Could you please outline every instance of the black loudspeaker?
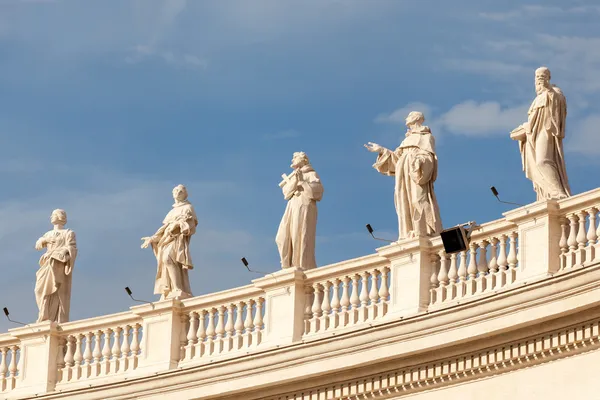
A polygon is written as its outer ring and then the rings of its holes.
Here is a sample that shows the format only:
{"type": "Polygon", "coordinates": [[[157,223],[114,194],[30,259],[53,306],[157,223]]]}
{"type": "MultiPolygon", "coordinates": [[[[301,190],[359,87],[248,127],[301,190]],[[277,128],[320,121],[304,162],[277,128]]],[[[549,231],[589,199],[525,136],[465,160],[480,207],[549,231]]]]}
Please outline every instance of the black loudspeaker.
{"type": "Polygon", "coordinates": [[[468,236],[466,230],[461,226],[452,228],[443,230],[440,234],[446,254],[451,254],[461,252],[467,250],[469,243],[468,236]]]}

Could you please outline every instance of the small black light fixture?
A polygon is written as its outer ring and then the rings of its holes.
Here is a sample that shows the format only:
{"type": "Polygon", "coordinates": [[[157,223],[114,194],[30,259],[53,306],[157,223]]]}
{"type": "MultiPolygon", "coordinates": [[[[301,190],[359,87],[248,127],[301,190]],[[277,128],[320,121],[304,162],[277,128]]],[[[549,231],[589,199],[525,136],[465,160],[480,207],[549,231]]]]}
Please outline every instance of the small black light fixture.
{"type": "Polygon", "coordinates": [[[491,186],[490,189],[498,201],[502,203],[507,204],[519,206],[521,207],[525,205],[517,203],[512,202],[504,201],[499,198],[499,193],[497,189],[493,186],[491,186]]]}
{"type": "Polygon", "coordinates": [[[126,292],[132,300],[137,302],[151,304],[153,305],[153,303],[149,301],[141,300],[134,298],[132,294],[132,290],[128,287],[125,287],[125,290],[126,292]]]}
{"type": "Polygon", "coordinates": [[[18,321],[12,320],[9,315],[10,315],[9,311],[7,307],[5,307],[4,306],[3,311],[6,317],[10,322],[24,326],[25,326],[29,325],[18,321]]]}
{"type": "Polygon", "coordinates": [[[469,247],[470,239],[472,231],[477,227],[475,221],[471,221],[465,224],[461,224],[452,228],[446,229],[441,232],[440,235],[446,254],[452,254],[466,251],[469,247]],[[469,228],[465,228],[466,225],[469,228]]]}
{"type": "Polygon", "coordinates": [[[250,268],[249,267],[249,263],[245,257],[242,257],[241,260],[243,264],[249,272],[255,273],[258,274],[272,274],[266,272],[253,270],[250,268]]]}
{"type": "Polygon", "coordinates": [[[376,240],[383,241],[389,243],[394,243],[394,241],[392,240],[385,239],[374,236],[374,231],[371,225],[370,224],[366,224],[366,228],[371,236],[376,240]]]}

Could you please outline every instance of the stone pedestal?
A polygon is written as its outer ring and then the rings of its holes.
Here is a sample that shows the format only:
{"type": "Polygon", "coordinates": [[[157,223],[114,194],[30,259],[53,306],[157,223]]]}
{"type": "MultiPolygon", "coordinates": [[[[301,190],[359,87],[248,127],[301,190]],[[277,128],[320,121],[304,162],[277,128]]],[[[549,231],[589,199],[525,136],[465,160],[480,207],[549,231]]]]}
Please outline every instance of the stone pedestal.
{"type": "Polygon", "coordinates": [[[57,369],[59,342],[57,326],[55,322],[46,321],[39,323],[33,324],[9,330],[12,335],[20,340],[20,349],[19,374],[17,381],[17,389],[10,394],[17,396],[19,392],[30,393],[37,393],[41,394],[54,391],[57,378],[57,369]]]}
{"type": "Polygon", "coordinates": [[[303,270],[293,269],[286,269],[252,281],[253,284],[266,292],[265,336],[263,342],[266,346],[274,344],[280,345],[293,343],[301,340],[304,332],[305,285],[304,282],[305,276],[303,270]]]}

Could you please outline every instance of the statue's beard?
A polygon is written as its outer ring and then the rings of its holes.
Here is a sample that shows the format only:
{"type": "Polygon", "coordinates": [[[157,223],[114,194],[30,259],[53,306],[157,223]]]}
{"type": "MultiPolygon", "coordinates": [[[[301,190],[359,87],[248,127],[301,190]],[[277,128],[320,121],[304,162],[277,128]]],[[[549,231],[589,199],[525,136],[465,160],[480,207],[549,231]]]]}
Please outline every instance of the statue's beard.
{"type": "Polygon", "coordinates": [[[545,86],[544,84],[540,82],[541,83],[536,83],[535,87],[536,93],[536,94],[540,94],[541,93],[545,90],[545,86]]]}

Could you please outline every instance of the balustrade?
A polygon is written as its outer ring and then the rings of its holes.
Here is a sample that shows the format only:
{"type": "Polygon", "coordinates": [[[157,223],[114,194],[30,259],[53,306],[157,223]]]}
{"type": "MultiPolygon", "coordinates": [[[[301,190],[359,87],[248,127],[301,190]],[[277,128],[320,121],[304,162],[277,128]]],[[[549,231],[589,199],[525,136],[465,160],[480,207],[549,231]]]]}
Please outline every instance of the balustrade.
{"type": "Polygon", "coordinates": [[[233,352],[256,348],[263,341],[265,302],[265,298],[260,295],[244,299],[233,299],[226,303],[194,306],[194,305],[187,306],[182,315],[182,324],[181,361],[188,361],[217,356],[233,352]]]}
{"type": "Polygon", "coordinates": [[[354,273],[316,281],[306,286],[306,304],[304,316],[305,320],[305,334],[311,334],[328,331],[383,318],[388,311],[390,297],[389,286],[389,267],[378,267],[354,273]]]}
{"type": "Polygon", "coordinates": [[[565,214],[561,219],[561,236],[559,242],[560,252],[560,270],[567,270],[576,267],[581,267],[591,263],[600,261],[600,226],[598,223],[598,214],[600,209],[600,205],[596,206],[588,207],[575,212],[565,214]]]}
{"type": "Polygon", "coordinates": [[[16,386],[19,373],[19,369],[20,347],[15,339],[7,335],[0,335],[0,393],[13,390],[16,386]],[[6,341],[4,336],[8,336],[6,341]]]}
{"type": "Polygon", "coordinates": [[[59,348],[57,364],[58,368],[58,383],[67,383],[96,378],[133,371],[137,368],[141,351],[140,346],[142,331],[140,322],[131,320],[119,323],[82,329],[70,328],[68,323],[64,325],[64,330],[59,339],[59,348]]]}
{"type": "Polygon", "coordinates": [[[452,301],[456,301],[469,297],[500,289],[513,284],[517,281],[518,259],[518,234],[515,230],[488,237],[481,234],[473,235],[468,250],[448,255],[442,250],[433,249],[430,256],[436,260],[432,265],[430,297],[430,304],[439,304],[452,301]]]}

